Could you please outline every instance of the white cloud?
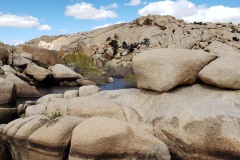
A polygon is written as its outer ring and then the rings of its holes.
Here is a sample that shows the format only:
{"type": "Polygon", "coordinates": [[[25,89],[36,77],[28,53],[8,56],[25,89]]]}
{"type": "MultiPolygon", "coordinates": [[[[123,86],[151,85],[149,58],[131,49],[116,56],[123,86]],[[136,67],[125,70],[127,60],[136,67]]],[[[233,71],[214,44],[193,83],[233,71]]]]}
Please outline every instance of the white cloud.
{"type": "Polygon", "coordinates": [[[6,27],[10,27],[25,28],[38,28],[40,30],[48,30],[52,28],[48,25],[41,25],[38,19],[38,18],[31,16],[21,16],[10,14],[0,14],[0,26],[6,27]]]}
{"type": "Polygon", "coordinates": [[[101,8],[106,10],[112,8],[118,8],[118,4],[116,3],[111,4],[106,6],[102,6],[101,8]]]}
{"type": "Polygon", "coordinates": [[[103,6],[98,9],[92,4],[84,2],[80,2],[82,3],[77,3],[73,5],[70,5],[65,8],[65,15],[73,17],[77,19],[84,19],[97,20],[109,18],[116,18],[118,15],[113,11],[108,9],[112,8],[116,8],[119,6],[115,3],[104,7],[105,6],[103,6]]]}
{"type": "Polygon", "coordinates": [[[11,44],[13,45],[17,45],[22,44],[25,42],[21,40],[13,40],[11,44]]]}
{"type": "Polygon", "coordinates": [[[128,3],[124,5],[134,6],[138,5],[142,3],[141,0],[132,0],[128,3]]]}
{"type": "Polygon", "coordinates": [[[180,18],[185,20],[189,22],[197,21],[208,22],[227,22],[240,23],[240,7],[238,8],[232,8],[220,5],[221,6],[216,6],[208,7],[201,5],[203,6],[198,6],[191,2],[187,0],[179,0],[175,1],[171,0],[164,0],[166,1],[161,1],[149,3],[148,5],[138,11],[138,15],[142,16],[150,14],[165,15],[171,15],[177,18],[180,18]]]}
{"type": "Polygon", "coordinates": [[[67,32],[68,30],[64,28],[60,29],[59,28],[58,32],[67,32]]]}
{"type": "Polygon", "coordinates": [[[53,28],[51,26],[44,24],[46,25],[42,25],[38,27],[38,30],[51,30],[53,28]]]}
{"type": "Polygon", "coordinates": [[[93,27],[93,30],[106,27],[117,24],[126,23],[123,21],[119,21],[115,23],[110,23],[99,26],[97,26],[93,27]]]}

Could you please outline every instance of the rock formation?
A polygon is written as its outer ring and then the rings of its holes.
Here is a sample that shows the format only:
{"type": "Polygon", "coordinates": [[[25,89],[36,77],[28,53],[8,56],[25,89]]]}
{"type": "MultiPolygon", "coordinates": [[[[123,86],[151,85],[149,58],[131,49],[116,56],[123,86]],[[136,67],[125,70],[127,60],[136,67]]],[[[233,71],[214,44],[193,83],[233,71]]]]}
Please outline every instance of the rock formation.
{"type": "MultiPolygon", "coordinates": [[[[130,23],[115,25],[89,32],[53,37],[44,37],[33,40],[28,43],[42,47],[35,52],[54,53],[61,51],[61,57],[68,49],[78,52],[86,51],[98,65],[110,65],[117,67],[123,66],[128,67],[133,63],[133,67],[139,88],[110,91],[101,91],[98,87],[93,85],[81,87],[77,90],[67,91],[63,94],[51,94],[43,97],[34,102],[28,102],[18,106],[18,113],[23,116],[7,124],[0,125],[0,156],[10,157],[15,160],[60,160],[67,159],[71,160],[90,159],[149,159],[153,160],[184,159],[240,159],[240,110],[239,69],[240,44],[235,37],[239,36],[239,27],[230,23],[222,24],[205,23],[197,22],[189,24],[170,16],[149,16],[141,17],[130,23]]],[[[17,76],[24,78],[20,69],[4,65],[1,69],[7,78],[0,82],[12,81],[6,91],[7,96],[12,86],[16,85],[17,93],[25,94],[21,88],[33,88],[20,81],[17,76]]],[[[44,58],[42,63],[51,64],[49,69],[55,79],[76,78],[81,78],[76,81],[83,83],[84,79],[78,74],[60,64],[52,64],[44,58]]],[[[38,66],[33,66],[41,72],[46,71],[38,66]]],[[[23,71],[32,76],[37,76],[28,71],[23,71]]]]}

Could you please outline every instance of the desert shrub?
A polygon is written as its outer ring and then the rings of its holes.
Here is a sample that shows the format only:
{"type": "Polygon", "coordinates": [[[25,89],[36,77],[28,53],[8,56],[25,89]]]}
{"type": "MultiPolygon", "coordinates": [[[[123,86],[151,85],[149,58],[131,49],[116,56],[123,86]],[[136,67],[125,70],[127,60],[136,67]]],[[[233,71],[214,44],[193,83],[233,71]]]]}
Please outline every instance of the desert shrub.
{"type": "Polygon", "coordinates": [[[135,44],[130,44],[128,48],[128,53],[131,53],[135,50],[134,45],[135,44]]]}
{"type": "Polygon", "coordinates": [[[64,115],[60,113],[62,112],[57,111],[59,112],[52,112],[52,115],[50,117],[51,120],[55,119],[64,115]]]}
{"type": "Polygon", "coordinates": [[[146,45],[148,47],[150,44],[150,39],[148,38],[144,38],[142,42],[141,43],[142,45],[146,45]]]}
{"type": "Polygon", "coordinates": [[[236,37],[231,38],[235,41],[238,41],[236,42],[240,41],[240,39],[236,37]]]}
{"type": "Polygon", "coordinates": [[[89,78],[89,80],[91,80],[97,83],[99,83],[95,80],[99,79],[99,76],[101,76],[101,70],[97,69],[98,68],[93,67],[92,58],[84,54],[69,54],[63,57],[64,64],[68,66],[73,68],[75,72],[76,72],[85,76],[89,78]]]}
{"type": "Polygon", "coordinates": [[[122,41],[122,48],[124,49],[128,49],[129,45],[124,41],[123,43],[122,41]]]}
{"type": "Polygon", "coordinates": [[[131,74],[124,78],[125,82],[126,80],[127,86],[128,87],[134,88],[137,87],[137,83],[135,74],[131,74]]]}
{"type": "Polygon", "coordinates": [[[116,40],[110,40],[112,41],[108,44],[112,47],[113,51],[113,56],[117,54],[118,50],[118,41],[116,40]]]}
{"type": "Polygon", "coordinates": [[[112,40],[111,39],[111,37],[109,37],[105,40],[108,41],[112,40]]]}

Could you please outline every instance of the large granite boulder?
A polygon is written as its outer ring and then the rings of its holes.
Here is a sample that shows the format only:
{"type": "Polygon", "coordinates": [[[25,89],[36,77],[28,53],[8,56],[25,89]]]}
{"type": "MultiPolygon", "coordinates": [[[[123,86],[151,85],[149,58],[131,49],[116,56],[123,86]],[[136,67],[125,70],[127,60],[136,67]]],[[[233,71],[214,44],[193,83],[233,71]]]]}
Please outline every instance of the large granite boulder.
{"type": "Polygon", "coordinates": [[[161,141],[148,132],[144,130],[126,122],[121,121],[114,119],[103,117],[94,117],[84,121],[80,124],[73,130],[73,134],[71,142],[70,160],[85,159],[85,158],[90,159],[137,159],[166,160],[171,159],[167,146],[161,141]]]}
{"type": "Polygon", "coordinates": [[[167,93],[160,94],[156,92],[146,91],[134,89],[115,91],[103,91],[93,95],[92,98],[107,98],[108,100],[123,106],[131,108],[139,117],[139,123],[149,123],[153,125],[154,135],[165,143],[168,147],[173,157],[171,158],[190,159],[240,159],[240,123],[240,92],[219,89],[199,84],[191,86],[179,88],[167,93]]]}
{"type": "Polygon", "coordinates": [[[48,66],[57,64],[58,62],[59,64],[60,59],[57,51],[51,50],[49,50],[42,48],[31,45],[23,45],[23,47],[22,51],[28,53],[32,54],[32,58],[33,60],[41,63],[48,66]]]}
{"type": "Polygon", "coordinates": [[[16,86],[16,96],[19,97],[40,97],[40,92],[34,87],[29,85],[29,84],[18,77],[12,74],[8,74],[10,75],[7,75],[6,80],[8,80],[15,84],[16,86]]]}
{"type": "Polygon", "coordinates": [[[212,54],[206,52],[200,51],[195,51],[183,49],[156,49],[145,51],[137,55],[133,59],[133,70],[136,75],[138,87],[144,89],[149,89],[161,92],[165,92],[170,90],[179,85],[189,84],[193,84],[197,79],[197,74],[201,71],[203,67],[216,58],[216,56],[212,54]]]}
{"type": "Polygon", "coordinates": [[[47,77],[51,75],[51,71],[42,67],[39,66],[34,63],[30,63],[29,65],[28,63],[26,70],[25,69],[26,73],[27,74],[33,77],[38,81],[42,81],[47,78],[47,77]]]}
{"type": "Polygon", "coordinates": [[[59,80],[71,79],[75,79],[84,78],[81,75],[75,72],[66,66],[61,64],[57,64],[52,67],[51,68],[51,69],[54,79],[59,80]]]}
{"type": "Polygon", "coordinates": [[[225,44],[219,43],[213,43],[209,45],[209,50],[219,56],[219,58],[212,62],[210,64],[203,68],[203,70],[199,73],[199,77],[204,83],[222,88],[235,89],[240,89],[240,65],[239,61],[240,57],[240,51],[229,46],[225,44]]]}
{"type": "Polygon", "coordinates": [[[16,87],[14,83],[8,80],[6,80],[2,78],[0,78],[0,104],[4,104],[12,102],[16,100],[16,87]]]}
{"type": "Polygon", "coordinates": [[[32,116],[27,118],[21,118],[11,122],[5,126],[2,132],[3,136],[3,143],[10,145],[10,150],[12,154],[13,159],[36,160],[57,160],[66,158],[68,155],[67,148],[70,143],[72,135],[72,130],[84,119],[76,117],[59,117],[53,120],[49,120],[49,118],[41,115],[32,116]],[[10,141],[14,138],[14,142],[10,141]],[[24,141],[25,145],[22,145],[23,143],[24,141]]]}

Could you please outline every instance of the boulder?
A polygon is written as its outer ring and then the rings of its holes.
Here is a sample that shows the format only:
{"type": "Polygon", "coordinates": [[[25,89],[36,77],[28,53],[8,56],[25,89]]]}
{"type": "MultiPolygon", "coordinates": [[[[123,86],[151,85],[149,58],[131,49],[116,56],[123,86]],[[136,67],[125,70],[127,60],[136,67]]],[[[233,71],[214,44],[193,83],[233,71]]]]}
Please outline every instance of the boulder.
{"type": "Polygon", "coordinates": [[[8,51],[5,47],[1,46],[0,47],[0,59],[3,63],[4,62],[7,60],[8,55],[8,51]]]}
{"type": "Polygon", "coordinates": [[[90,159],[146,159],[157,160],[162,159],[166,160],[171,159],[167,146],[161,141],[148,132],[126,122],[121,121],[114,119],[103,117],[94,117],[84,121],[80,124],[73,130],[73,134],[71,142],[70,160],[85,159],[85,158],[90,159]]]}
{"type": "Polygon", "coordinates": [[[71,140],[72,131],[74,127],[78,125],[83,119],[76,117],[59,117],[53,120],[49,120],[49,118],[44,116],[39,116],[33,116],[25,118],[21,118],[14,121],[10,123],[5,126],[3,131],[4,143],[9,144],[9,148],[11,151],[13,159],[19,159],[19,158],[27,160],[33,159],[40,160],[52,160],[65,159],[66,154],[68,156],[67,150],[67,146],[68,146],[71,140]],[[14,143],[10,140],[14,138],[14,143]]]}
{"type": "Polygon", "coordinates": [[[79,40],[77,44],[77,50],[79,54],[84,54],[90,57],[91,55],[92,57],[92,51],[90,47],[86,46],[86,45],[83,41],[79,40]]]}
{"type": "Polygon", "coordinates": [[[96,93],[100,91],[100,88],[94,85],[91,85],[87,86],[83,86],[79,88],[79,96],[82,97],[91,95],[96,93]]]}
{"type": "Polygon", "coordinates": [[[133,89],[110,91],[103,91],[93,95],[92,98],[105,98],[118,104],[132,109],[140,116],[138,121],[146,123],[152,123],[155,136],[166,144],[172,154],[172,158],[181,159],[240,159],[240,133],[239,129],[240,113],[240,92],[225,90],[209,87],[210,86],[196,84],[196,85],[186,87],[182,87],[169,92],[160,94],[156,92],[133,89]]]}
{"type": "MultiPolygon", "coordinates": [[[[32,62],[32,56],[31,54],[22,52],[23,53],[18,54],[14,59],[13,62],[14,66],[21,67],[25,67],[32,62]]],[[[12,64],[12,61],[10,57],[8,61],[8,63],[11,64],[12,64]]]]}
{"type": "Polygon", "coordinates": [[[211,43],[209,47],[210,51],[218,55],[220,57],[219,58],[212,62],[202,69],[198,76],[204,83],[215,86],[221,88],[236,89],[240,89],[240,65],[239,61],[240,57],[240,51],[229,46],[219,43],[211,43]]]}
{"type": "Polygon", "coordinates": [[[5,75],[12,74],[16,74],[17,72],[9,65],[5,65],[1,67],[1,69],[4,73],[5,75]]]}
{"type": "Polygon", "coordinates": [[[16,96],[19,97],[39,97],[40,95],[40,93],[35,87],[31,86],[27,83],[21,79],[16,76],[12,74],[8,74],[10,75],[7,75],[6,80],[10,81],[16,85],[16,96]]]}
{"type": "MultiPolygon", "coordinates": [[[[72,116],[76,116],[80,117],[87,118],[98,116],[102,116],[112,118],[118,119],[124,121],[126,121],[125,115],[121,106],[117,104],[112,102],[105,99],[94,98],[86,97],[77,97],[79,98],[74,98],[64,103],[64,99],[61,103],[63,104],[61,108],[64,108],[64,106],[67,106],[66,110],[65,108],[67,114],[72,116]]],[[[60,110],[60,108],[58,109],[57,108],[61,105],[56,105],[57,102],[54,103],[48,105],[49,110],[51,108],[55,108],[57,109],[54,110],[60,110]]]]}
{"type": "Polygon", "coordinates": [[[57,51],[44,49],[39,47],[37,47],[33,45],[23,45],[23,52],[26,52],[32,54],[32,58],[33,60],[41,63],[48,66],[57,64],[58,62],[59,64],[60,59],[57,51]]]}
{"type": "Polygon", "coordinates": [[[61,64],[57,64],[55,65],[51,68],[51,69],[53,76],[56,80],[74,79],[84,78],[79,74],[78,74],[66,66],[65,66],[61,64]]]}
{"type": "Polygon", "coordinates": [[[79,91],[77,90],[69,90],[64,93],[64,98],[66,99],[75,98],[73,97],[78,97],[79,93],[79,91]]]}
{"type": "Polygon", "coordinates": [[[145,51],[137,55],[133,59],[133,70],[136,75],[138,87],[144,89],[149,89],[154,90],[160,92],[165,92],[170,90],[177,86],[187,84],[192,84],[196,82],[198,73],[202,70],[203,67],[216,58],[216,56],[212,54],[202,51],[191,50],[181,49],[155,49],[151,50],[145,51]]]}
{"type": "Polygon", "coordinates": [[[8,103],[13,102],[16,100],[16,88],[15,84],[8,80],[6,80],[2,78],[0,78],[0,104],[4,104],[8,103]]]}
{"type": "Polygon", "coordinates": [[[63,57],[68,54],[72,54],[76,53],[76,48],[75,47],[67,46],[62,46],[59,52],[59,56],[62,57],[63,57]]]}
{"type": "Polygon", "coordinates": [[[63,94],[49,94],[47,95],[46,95],[42,97],[37,100],[37,103],[43,103],[47,102],[47,103],[53,98],[63,98],[63,94]]]}
{"type": "Polygon", "coordinates": [[[46,115],[47,111],[47,104],[45,103],[40,103],[42,104],[30,105],[32,106],[27,106],[27,108],[26,108],[24,113],[25,117],[28,117],[36,115],[46,115]]]}
{"type": "Polygon", "coordinates": [[[33,77],[38,81],[42,81],[47,78],[47,77],[51,75],[51,71],[39,66],[34,63],[30,63],[29,65],[28,63],[26,70],[25,69],[26,73],[27,74],[33,77]]]}

